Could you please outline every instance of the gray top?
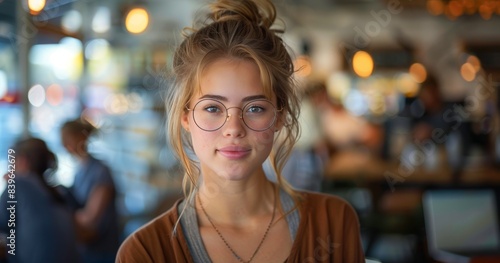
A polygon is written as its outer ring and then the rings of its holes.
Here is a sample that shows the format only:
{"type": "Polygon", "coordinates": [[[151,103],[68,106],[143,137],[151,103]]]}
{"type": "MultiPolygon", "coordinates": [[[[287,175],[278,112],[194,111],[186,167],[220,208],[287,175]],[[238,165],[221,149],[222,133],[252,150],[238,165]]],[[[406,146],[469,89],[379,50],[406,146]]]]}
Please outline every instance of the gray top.
{"type": "MultiPolygon", "coordinates": [[[[185,236],[194,262],[211,262],[202,240],[199,230],[199,227],[195,210],[193,204],[194,198],[192,198],[189,203],[191,204],[186,207],[180,221],[183,232],[185,236]]],[[[286,218],[291,236],[292,242],[294,241],[298,228],[300,220],[299,212],[296,208],[295,210],[287,214],[286,218]]],[[[285,212],[286,213],[292,210],[295,206],[292,198],[289,194],[282,190],[280,192],[280,198],[282,206],[285,212]]],[[[180,215],[187,201],[183,200],[178,207],[178,212],[180,215]]]]}

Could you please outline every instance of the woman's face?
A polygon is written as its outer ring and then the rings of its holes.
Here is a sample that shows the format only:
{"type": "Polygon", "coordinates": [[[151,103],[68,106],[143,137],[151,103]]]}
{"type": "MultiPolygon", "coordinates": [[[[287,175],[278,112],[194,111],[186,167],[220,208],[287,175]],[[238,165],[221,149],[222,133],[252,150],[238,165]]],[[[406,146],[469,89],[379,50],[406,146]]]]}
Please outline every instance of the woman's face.
{"type": "MultiPolygon", "coordinates": [[[[182,118],[182,125],[191,135],[194,151],[198,158],[203,176],[216,176],[229,180],[241,180],[247,178],[256,173],[263,173],[262,164],[268,156],[272,148],[274,139],[274,132],[279,128],[277,120],[270,128],[263,131],[255,131],[248,128],[240,117],[243,111],[234,107],[242,108],[250,101],[256,99],[266,99],[258,67],[254,62],[239,60],[220,59],[208,66],[203,73],[200,80],[200,93],[193,96],[188,106],[190,110],[185,112],[182,118]],[[214,99],[223,103],[231,116],[220,129],[213,131],[206,131],[197,126],[193,117],[193,109],[198,102],[204,99],[214,99]]],[[[208,103],[203,108],[206,114],[213,114],[220,109],[224,110],[219,103],[213,107],[208,103]]],[[[248,113],[258,112],[262,109],[258,106],[247,108],[248,113]]],[[[276,98],[271,98],[272,105],[276,105],[276,98]]],[[[197,119],[198,124],[202,123],[197,119]]],[[[196,110],[200,109],[198,105],[196,110]]]]}

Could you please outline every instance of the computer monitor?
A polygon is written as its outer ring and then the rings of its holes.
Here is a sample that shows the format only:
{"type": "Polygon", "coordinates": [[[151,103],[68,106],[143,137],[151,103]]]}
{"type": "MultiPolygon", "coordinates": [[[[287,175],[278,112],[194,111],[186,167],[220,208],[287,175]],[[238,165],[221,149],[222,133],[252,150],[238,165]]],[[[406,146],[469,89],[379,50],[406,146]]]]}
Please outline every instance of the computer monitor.
{"type": "Polygon", "coordinates": [[[439,190],[430,190],[423,194],[423,202],[424,214],[429,252],[432,257],[438,260],[453,262],[467,262],[471,257],[488,255],[500,253],[500,237],[497,207],[495,192],[491,189],[441,189],[439,190]]]}

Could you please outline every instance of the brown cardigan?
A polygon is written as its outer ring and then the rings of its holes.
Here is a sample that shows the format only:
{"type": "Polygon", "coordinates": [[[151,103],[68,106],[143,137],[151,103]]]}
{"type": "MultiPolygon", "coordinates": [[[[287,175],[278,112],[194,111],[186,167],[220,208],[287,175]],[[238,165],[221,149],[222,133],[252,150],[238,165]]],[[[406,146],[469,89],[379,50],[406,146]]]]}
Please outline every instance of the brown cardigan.
{"type": "MultiPolygon", "coordinates": [[[[287,262],[307,263],[312,262],[326,262],[351,263],[365,262],[360,237],[358,217],[351,206],[341,199],[331,195],[303,192],[303,201],[300,207],[300,222],[294,242],[287,262]]],[[[193,262],[184,234],[179,223],[176,237],[172,237],[173,228],[178,218],[177,207],[181,201],[178,201],[172,208],[135,232],[124,241],[119,250],[116,262],[123,263],[170,262],[193,262]]]]}

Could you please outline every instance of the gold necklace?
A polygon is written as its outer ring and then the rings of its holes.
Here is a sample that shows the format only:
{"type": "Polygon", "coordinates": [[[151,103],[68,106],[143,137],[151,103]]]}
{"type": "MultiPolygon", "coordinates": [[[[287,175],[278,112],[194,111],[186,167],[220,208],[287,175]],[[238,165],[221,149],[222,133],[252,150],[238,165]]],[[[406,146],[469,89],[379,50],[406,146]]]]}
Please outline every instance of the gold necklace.
{"type": "Polygon", "coordinates": [[[215,225],[203,206],[200,198],[198,194],[198,200],[201,208],[210,223],[219,236],[222,240],[226,246],[237,260],[240,262],[246,263],[250,263],[260,249],[263,243],[267,236],[275,217],[276,203],[276,194],[274,197],[274,201],[273,214],[270,222],[259,244],[249,260],[247,261],[243,260],[233,249],[222,235],[221,233],[215,225]]]}

